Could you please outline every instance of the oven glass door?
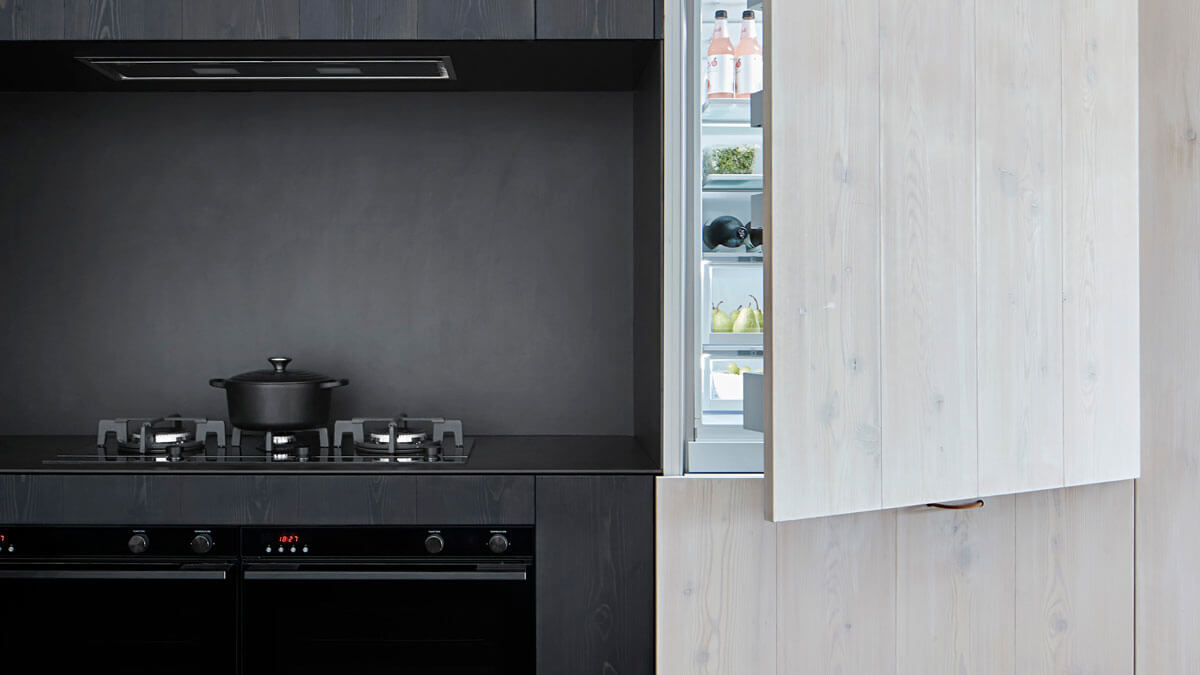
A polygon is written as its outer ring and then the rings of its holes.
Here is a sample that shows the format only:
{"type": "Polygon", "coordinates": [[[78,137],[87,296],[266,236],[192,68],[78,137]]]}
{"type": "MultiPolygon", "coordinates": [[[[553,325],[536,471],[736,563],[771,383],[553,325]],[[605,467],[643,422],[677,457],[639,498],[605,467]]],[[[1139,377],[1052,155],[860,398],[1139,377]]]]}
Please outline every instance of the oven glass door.
{"type": "Polygon", "coordinates": [[[532,568],[522,564],[506,564],[503,568],[461,564],[307,564],[293,565],[249,564],[244,572],[245,673],[324,673],[455,675],[528,675],[535,672],[535,636],[532,568]]]}
{"type": "Polygon", "coordinates": [[[192,674],[230,673],[236,669],[237,610],[236,581],[233,565],[158,563],[127,564],[99,563],[26,562],[0,564],[0,673],[67,674],[118,672],[132,675],[173,673],[192,674]]]}

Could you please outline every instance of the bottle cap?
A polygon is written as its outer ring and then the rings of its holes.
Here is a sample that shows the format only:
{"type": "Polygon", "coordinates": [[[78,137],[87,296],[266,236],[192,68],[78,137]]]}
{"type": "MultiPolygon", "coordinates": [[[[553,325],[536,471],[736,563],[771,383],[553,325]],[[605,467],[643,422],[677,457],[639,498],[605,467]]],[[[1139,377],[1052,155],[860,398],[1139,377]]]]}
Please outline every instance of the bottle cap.
{"type": "Polygon", "coordinates": [[[715,13],[715,19],[726,19],[728,15],[727,10],[717,10],[715,13]]]}
{"type": "Polygon", "coordinates": [[[755,12],[752,10],[745,10],[742,14],[742,19],[755,19],[755,12]]]}

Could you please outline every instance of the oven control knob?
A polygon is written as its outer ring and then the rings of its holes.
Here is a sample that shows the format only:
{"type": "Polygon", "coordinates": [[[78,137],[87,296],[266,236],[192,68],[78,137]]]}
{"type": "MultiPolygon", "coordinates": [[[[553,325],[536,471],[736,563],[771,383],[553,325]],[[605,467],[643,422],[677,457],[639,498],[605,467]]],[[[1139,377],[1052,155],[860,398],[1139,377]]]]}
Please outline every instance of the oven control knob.
{"type": "Polygon", "coordinates": [[[435,554],[440,553],[444,548],[445,543],[442,537],[437,534],[431,534],[426,537],[424,544],[428,553],[435,554]]]}
{"type": "Polygon", "coordinates": [[[191,540],[190,547],[193,552],[199,554],[204,554],[209,552],[213,548],[214,542],[212,537],[208,534],[204,533],[200,533],[195,535],[191,540]]]}
{"type": "Polygon", "coordinates": [[[135,534],[128,540],[128,547],[131,552],[135,554],[141,554],[146,552],[149,547],[149,541],[147,535],[138,533],[140,534],[135,534]]]}
{"type": "Polygon", "coordinates": [[[504,553],[509,547],[509,541],[503,534],[495,534],[488,540],[488,547],[491,552],[497,554],[504,553]]]}

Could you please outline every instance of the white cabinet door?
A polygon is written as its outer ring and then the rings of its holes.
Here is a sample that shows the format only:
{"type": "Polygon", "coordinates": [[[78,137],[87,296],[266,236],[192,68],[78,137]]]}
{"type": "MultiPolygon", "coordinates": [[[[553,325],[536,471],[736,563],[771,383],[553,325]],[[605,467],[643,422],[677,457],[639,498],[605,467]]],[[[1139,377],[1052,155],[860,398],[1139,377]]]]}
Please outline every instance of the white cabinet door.
{"type": "Polygon", "coordinates": [[[1137,128],[1137,0],[836,0],[767,3],[764,116],[766,245],[765,414],[767,513],[772,520],[787,520],[1137,477],[1139,468],[1137,128]]]}

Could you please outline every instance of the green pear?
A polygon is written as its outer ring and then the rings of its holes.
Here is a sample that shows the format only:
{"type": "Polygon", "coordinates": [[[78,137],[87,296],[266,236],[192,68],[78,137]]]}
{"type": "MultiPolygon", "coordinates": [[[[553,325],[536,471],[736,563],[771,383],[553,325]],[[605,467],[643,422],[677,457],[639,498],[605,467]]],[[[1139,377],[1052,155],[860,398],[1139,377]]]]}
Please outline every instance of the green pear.
{"type": "Polygon", "coordinates": [[[748,306],[738,313],[732,329],[734,333],[757,333],[762,332],[761,315],[748,306]]]}
{"type": "Polygon", "coordinates": [[[727,366],[727,371],[735,375],[739,374],[744,371],[735,363],[729,363],[727,366]]]}
{"type": "Polygon", "coordinates": [[[760,307],[758,301],[756,297],[750,294],[750,298],[754,301],[755,305],[754,313],[755,312],[760,332],[765,325],[763,312],[760,307]]]}
{"type": "Polygon", "coordinates": [[[728,314],[719,308],[723,301],[713,305],[712,314],[711,332],[716,333],[726,333],[731,332],[734,322],[733,318],[728,314]]]}

